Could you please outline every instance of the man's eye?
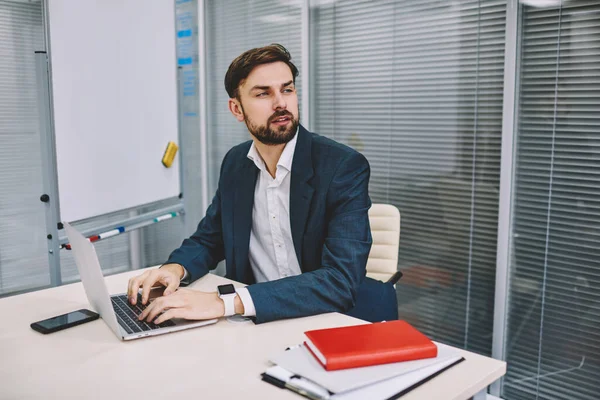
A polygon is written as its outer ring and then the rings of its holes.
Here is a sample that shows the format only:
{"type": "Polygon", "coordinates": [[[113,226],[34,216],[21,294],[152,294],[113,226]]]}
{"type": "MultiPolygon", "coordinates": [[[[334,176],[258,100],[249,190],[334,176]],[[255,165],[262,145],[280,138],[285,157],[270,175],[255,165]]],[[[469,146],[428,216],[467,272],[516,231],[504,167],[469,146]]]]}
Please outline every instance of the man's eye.
{"type": "Polygon", "coordinates": [[[267,92],[262,92],[258,94],[257,93],[256,97],[263,97],[267,95],[267,92]]]}
{"type": "Polygon", "coordinates": [[[294,90],[290,88],[286,88],[285,90],[284,88],[284,93],[292,93],[293,91],[294,90]]]}

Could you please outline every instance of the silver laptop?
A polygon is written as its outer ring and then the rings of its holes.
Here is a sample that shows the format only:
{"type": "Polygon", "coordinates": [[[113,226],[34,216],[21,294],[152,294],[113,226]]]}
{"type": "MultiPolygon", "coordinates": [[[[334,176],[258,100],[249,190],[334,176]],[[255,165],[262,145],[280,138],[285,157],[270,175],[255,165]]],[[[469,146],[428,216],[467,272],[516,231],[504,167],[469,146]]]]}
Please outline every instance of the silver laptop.
{"type": "Polygon", "coordinates": [[[139,299],[135,307],[128,302],[126,293],[110,296],[106,287],[98,258],[93,245],[79,232],[68,223],[64,223],[64,226],[87,297],[93,309],[98,312],[104,321],[121,340],[130,340],[149,336],[153,336],[216,323],[217,319],[198,321],[192,321],[177,319],[166,321],[158,325],[142,321],[138,321],[137,317],[145,307],[139,299]]]}

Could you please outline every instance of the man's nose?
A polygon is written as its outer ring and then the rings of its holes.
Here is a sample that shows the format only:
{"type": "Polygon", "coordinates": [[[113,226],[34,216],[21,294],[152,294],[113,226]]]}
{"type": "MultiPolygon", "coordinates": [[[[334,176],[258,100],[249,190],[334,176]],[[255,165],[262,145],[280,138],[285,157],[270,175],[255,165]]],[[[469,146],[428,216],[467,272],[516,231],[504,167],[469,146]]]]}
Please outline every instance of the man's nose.
{"type": "Polygon", "coordinates": [[[286,109],[287,108],[287,104],[283,95],[284,94],[277,92],[274,97],[273,108],[276,110],[282,109],[286,109]]]}

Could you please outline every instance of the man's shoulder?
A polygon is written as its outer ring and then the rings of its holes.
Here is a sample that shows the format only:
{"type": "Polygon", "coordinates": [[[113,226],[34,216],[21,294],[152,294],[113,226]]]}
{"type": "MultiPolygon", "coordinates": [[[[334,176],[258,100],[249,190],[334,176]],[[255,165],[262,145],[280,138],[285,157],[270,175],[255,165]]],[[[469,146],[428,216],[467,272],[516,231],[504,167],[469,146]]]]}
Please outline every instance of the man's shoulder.
{"type": "Polygon", "coordinates": [[[225,157],[225,158],[230,157],[234,158],[241,157],[246,158],[247,155],[252,143],[252,140],[248,140],[233,147],[228,151],[225,157]]]}
{"type": "Polygon", "coordinates": [[[247,141],[239,144],[229,149],[223,158],[222,163],[222,169],[228,170],[233,166],[239,165],[239,162],[247,159],[247,155],[252,143],[252,139],[247,141]]]}

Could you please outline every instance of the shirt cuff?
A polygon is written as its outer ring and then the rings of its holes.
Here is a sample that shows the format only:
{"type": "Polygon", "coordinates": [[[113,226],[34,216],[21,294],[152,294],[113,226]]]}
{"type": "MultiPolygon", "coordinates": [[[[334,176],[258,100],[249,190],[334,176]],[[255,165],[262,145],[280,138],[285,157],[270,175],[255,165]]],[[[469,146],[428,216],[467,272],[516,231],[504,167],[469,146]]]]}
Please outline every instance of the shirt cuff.
{"type": "Polygon", "coordinates": [[[181,266],[184,270],[184,274],[180,281],[180,285],[188,285],[191,283],[190,280],[190,275],[185,267],[181,266]]]}
{"type": "Polygon", "coordinates": [[[256,312],[254,304],[248,289],[244,287],[245,288],[236,288],[236,292],[240,298],[241,301],[244,306],[244,312],[243,317],[252,317],[256,316],[256,312]]]}

